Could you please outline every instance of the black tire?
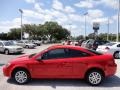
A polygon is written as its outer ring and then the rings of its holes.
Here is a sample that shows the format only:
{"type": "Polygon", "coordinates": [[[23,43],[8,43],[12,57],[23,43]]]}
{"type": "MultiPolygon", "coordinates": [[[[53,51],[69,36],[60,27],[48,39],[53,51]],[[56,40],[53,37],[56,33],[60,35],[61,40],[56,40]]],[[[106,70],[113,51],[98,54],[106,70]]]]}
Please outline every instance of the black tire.
{"type": "Polygon", "coordinates": [[[4,52],[7,56],[9,54],[9,50],[7,49],[6,48],[4,52]]]}
{"type": "Polygon", "coordinates": [[[102,74],[103,73],[98,70],[92,70],[87,73],[85,78],[87,82],[88,83],[93,86],[99,86],[97,85],[101,84],[102,80],[103,82],[104,75],[102,74]]]}
{"type": "Polygon", "coordinates": [[[16,83],[21,85],[24,84],[28,83],[30,79],[30,75],[29,72],[23,69],[20,70],[19,68],[17,71],[16,69],[13,73],[12,77],[16,83]],[[21,74],[21,75],[20,76],[20,74],[21,74]],[[24,76],[24,77],[23,78],[23,76],[24,76]]]}
{"type": "Polygon", "coordinates": [[[118,51],[114,53],[113,56],[115,59],[119,59],[120,58],[119,55],[119,51],[118,51]]]}

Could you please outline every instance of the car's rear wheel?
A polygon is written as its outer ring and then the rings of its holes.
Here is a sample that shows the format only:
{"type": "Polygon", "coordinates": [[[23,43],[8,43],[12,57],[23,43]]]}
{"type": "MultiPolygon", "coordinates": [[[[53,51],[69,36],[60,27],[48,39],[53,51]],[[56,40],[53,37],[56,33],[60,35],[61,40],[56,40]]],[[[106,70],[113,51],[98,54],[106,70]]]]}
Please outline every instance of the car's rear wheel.
{"type": "Polygon", "coordinates": [[[103,74],[98,70],[91,70],[93,71],[89,71],[86,76],[86,79],[89,84],[95,86],[99,85],[102,81],[103,79],[103,74]]]}
{"type": "Polygon", "coordinates": [[[117,52],[115,52],[113,56],[114,56],[115,59],[119,59],[120,58],[118,50],[117,52]]]}
{"type": "Polygon", "coordinates": [[[9,50],[7,49],[3,52],[7,55],[9,54],[9,50]]]}
{"type": "Polygon", "coordinates": [[[16,70],[13,75],[13,77],[16,83],[19,84],[23,84],[27,83],[30,79],[30,77],[29,73],[25,70],[16,70]]]}

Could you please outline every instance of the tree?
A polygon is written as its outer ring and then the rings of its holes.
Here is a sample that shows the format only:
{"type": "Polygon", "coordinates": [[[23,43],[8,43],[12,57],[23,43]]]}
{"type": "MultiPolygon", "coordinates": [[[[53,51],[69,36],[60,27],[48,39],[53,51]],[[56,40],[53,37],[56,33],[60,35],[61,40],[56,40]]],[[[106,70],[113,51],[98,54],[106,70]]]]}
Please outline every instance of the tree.
{"type": "Polygon", "coordinates": [[[95,39],[95,37],[94,33],[90,33],[88,36],[89,39],[95,39]]]}
{"type": "Polygon", "coordinates": [[[8,38],[7,33],[2,33],[4,32],[0,33],[0,40],[8,40],[8,38]]]}
{"type": "Polygon", "coordinates": [[[84,39],[84,36],[82,35],[80,35],[76,37],[76,40],[79,40],[84,39]]]}
{"type": "Polygon", "coordinates": [[[21,37],[21,28],[13,28],[9,30],[11,31],[9,32],[8,33],[8,38],[12,40],[20,39],[21,37]]]}
{"type": "Polygon", "coordinates": [[[58,24],[57,22],[45,22],[44,26],[46,31],[47,29],[48,34],[47,32],[47,37],[51,40],[55,39],[58,40],[59,40],[67,38],[70,34],[70,32],[66,29],[59,25],[58,24]]]}
{"type": "MultiPolygon", "coordinates": [[[[23,34],[24,32],[29,34],[29,39],[42,39],[40,38],[51,40],[49,41],[56,40],[60,40],[68,38],[70,36],[70,32],[66,29],[64,28],[56,22],[46,22],[43,24],[38,24],[40,25],[32,24],[25,24],[22,26],[23,34]]],[[[16,37],[16,39],[20,39],[20,35],[21,29],[19,28],[12,28],[8,34],[11,39],[15,39],[16,37]]]]}

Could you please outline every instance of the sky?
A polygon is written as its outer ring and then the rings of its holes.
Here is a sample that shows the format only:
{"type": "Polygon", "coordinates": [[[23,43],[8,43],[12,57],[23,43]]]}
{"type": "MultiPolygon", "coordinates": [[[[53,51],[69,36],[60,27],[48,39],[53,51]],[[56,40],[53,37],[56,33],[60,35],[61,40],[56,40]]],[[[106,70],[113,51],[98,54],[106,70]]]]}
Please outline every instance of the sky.
{"type": "Polygon", "coordinates": [[[93,29],[93,24],[94,22],[98,22],[100,24],[100,28],[98,31],[98,33],[107,33],[108,29],[108,19],[109,21],[109,33],[117,34],[117,20],[118,14],[117,16],[118,10],[118,0],[0,0],[0,33],[3,32],[7,33],[8,32],[9,32],[11,28],[16,28],[20,27],[21,21],[21,14],[18,9],[22,9],[23,13],[23,24],[43,24],[47,21],[55,21],[57,22],[65,28],[66,28],[71,32],[72,36],[85,35],[85,16],[86,18],[86,33],[87,35],[94,32],[93,29]],[[87,13],[87,15],[83,15],[86,13],[87,13]]]}

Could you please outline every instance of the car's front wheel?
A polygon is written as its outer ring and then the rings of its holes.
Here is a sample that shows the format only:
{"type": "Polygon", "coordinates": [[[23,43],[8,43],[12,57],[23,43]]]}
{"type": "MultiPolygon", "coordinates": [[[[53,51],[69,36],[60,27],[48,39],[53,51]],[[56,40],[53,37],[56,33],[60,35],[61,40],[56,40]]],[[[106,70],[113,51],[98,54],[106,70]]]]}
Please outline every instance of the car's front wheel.
{"type": "Polygon", "coordinates": [[[16,83],[19,84],[23,84],[27,83],[30,79],[30,77],[29,73],[25,70],[16,70],[13,75],[13,77],[16,83]]]}
{"type": "Polygon", "coordinates": [[[86,76],[86,79],[89,84],[95,86],[99,85],[102,81],[103,79],[103,75],[100,71],[96,70],[91,70],[93,71],[88,72],[86,76]]]}

